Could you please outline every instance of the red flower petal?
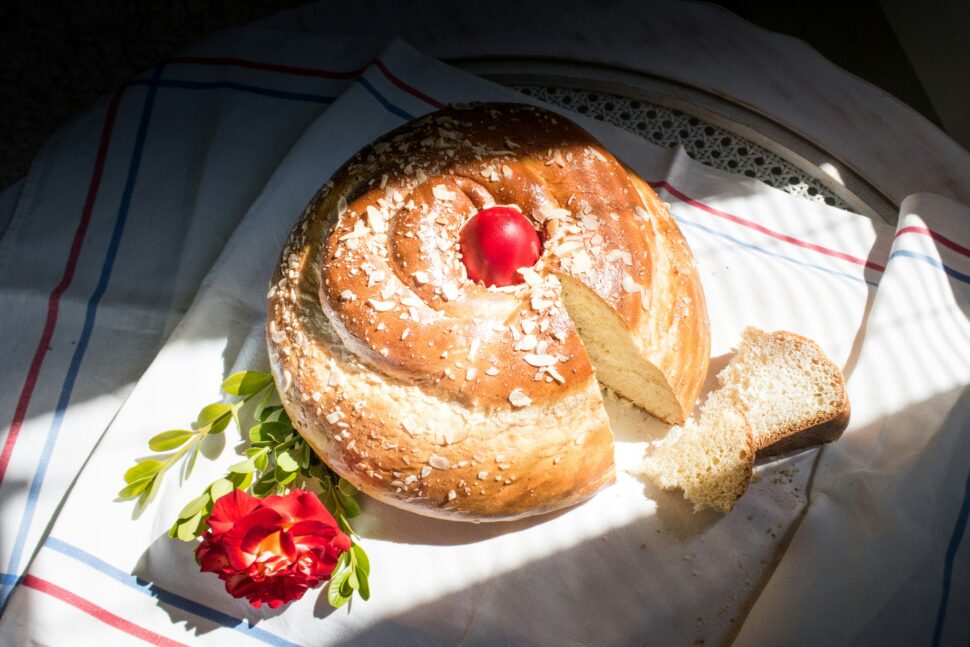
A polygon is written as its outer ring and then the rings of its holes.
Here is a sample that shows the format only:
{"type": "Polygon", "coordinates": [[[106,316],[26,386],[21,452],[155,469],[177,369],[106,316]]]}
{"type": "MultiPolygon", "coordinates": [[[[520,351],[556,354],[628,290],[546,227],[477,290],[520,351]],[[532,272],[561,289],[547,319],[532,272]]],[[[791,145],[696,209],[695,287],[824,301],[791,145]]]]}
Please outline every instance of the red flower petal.
{"type": "Polygon", "coordinates": [[[316,495],[304,490],[293,490],[284,496],[271,496],[264,499],[264,506],[273,509],[288,518],[290,524],[309,519],[315,519],[326,522],[328,521],[335,526],[336,522],[316,495]]]}
{"type": "Polygon", "coordinates": [[[222,536],[226,546],[226,552],[234,568],[242,570],[248,568],[258,555],[260,544],[268,537],[279,531],[283,520],[278,513],[267,508],[259,508],[244,518],[237,521],[231,530],[222,536]]]}
{"type": "Polygon", "coordinates": [[[221,534],[230,530],[235,522],[241,519],[262,506],[262,501],[240,489],[235,489],[216,500],[207,523],[214,534],[221,534]]]}

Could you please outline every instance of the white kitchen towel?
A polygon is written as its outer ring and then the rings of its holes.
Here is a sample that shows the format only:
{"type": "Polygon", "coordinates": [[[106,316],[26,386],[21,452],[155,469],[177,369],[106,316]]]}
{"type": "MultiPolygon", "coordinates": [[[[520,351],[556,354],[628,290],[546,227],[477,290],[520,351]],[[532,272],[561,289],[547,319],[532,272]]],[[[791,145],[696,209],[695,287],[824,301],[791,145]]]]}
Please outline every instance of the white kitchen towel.
{"type": "MultiPolygon", "coordinates": [[[[49,644],[118,641],[125,637],[217,645],[226,641],[313,644],[347,641],[405,644],[495,643],[573,644],[684,643],[720,641],[733,635],[770,574],[786,539],[805,507],[807,486],[817,450],[759,466],[757,481],[733,513],[692,515],[677,493],[660,493],[624,471],[618,484],[585,504],[557,515],[512,524],[468,525],[424,519],[367,500],[357,526],[373,561],[372,600],[333,612],[316,590],[285,609],[257,611],[225,594],[215,576],[198,574],[189,546],[164,536],[180,506],[237,458],[228,448],[215,462],[203,461],[188,484],[168,483],[147,513],[133,521],[130,504],[112,502],[124,469],[158,430],[182,425],[217,394],[221,378],[237,368],[266,366],[261,332],[267,280],[288,230],[312,193],[353,152],[387,130],[450,101],[522,98],[421,55],[397,42],[380,56],[383,67],[394,70],[396,82],[374,64],[308,129],[259,194],[204,283],[189,312],[139,382],[84,469],[28,573],[12,597],[0,625],[3,636],[49,644]]],[[[711,311],[715,368],[723,363],[745,325],[790,329],[816,339],[835,360],[852,368],[862,349],[865,316],[888,257],[892,230],[857,216],[797,199],[754,182],[703,168],[678,151],[663,151],[611,126],[582,120],[606,145],[656,186],[670,201],[695,254],[711,311]]],[[[630,466],[662,429],[622,401],[609,397],[621,468],[630,466]]]]}
{"type": "Polygon", "coordinates": [[[252,29],[224,31],[142,78],[133,80],[56,134],[34,162],[25,180],[3,194],[0,247],[0,373],[0,520],[0,611],[14,582],[21,575],[76,474],[126,396],[190,304],[201,281],[239,221],[294,142],[377,51],[356,40],[326,39],[252,29]]]}
{"type": "Polygon", "coordinates": [[[743,644],[879,644],[966,645],[970,640],[970,553],[963,538],[970,509],[970,244],[970,209],[943,198],[919,193],[904,201],[890,258],[866,326],[865,341],[848,383],[854,422],[844,438],[823,450],[811,492],[811,504],[790,546],[753,609],[741,635],[743,644]]]}

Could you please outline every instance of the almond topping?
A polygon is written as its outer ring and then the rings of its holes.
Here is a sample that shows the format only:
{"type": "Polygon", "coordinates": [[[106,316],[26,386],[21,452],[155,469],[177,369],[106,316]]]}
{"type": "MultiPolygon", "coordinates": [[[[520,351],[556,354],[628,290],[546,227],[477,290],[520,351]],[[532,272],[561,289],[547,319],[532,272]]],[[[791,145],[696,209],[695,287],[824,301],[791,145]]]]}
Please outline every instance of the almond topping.
{"type": "Polygon", "coordinates": [[[525,407],[532,403],[532,401],[522,390],[517,388],[512,391],[509,395],[508,398],[513,407],[525,407]]]}
{"type": "Polygon", "coordinates": [[[557,362],[557,358],[554,356],[546,354],[541,355],[537,354],[528,354],[523,358],[528,364],[534,367],[545,367],[552,366],[557,362]]]}

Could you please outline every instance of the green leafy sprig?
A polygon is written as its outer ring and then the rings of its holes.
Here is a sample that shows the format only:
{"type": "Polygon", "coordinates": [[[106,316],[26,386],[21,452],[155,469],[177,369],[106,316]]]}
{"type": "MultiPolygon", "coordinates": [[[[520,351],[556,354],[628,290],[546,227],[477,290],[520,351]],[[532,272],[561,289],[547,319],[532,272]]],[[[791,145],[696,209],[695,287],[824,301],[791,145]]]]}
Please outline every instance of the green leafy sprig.
{"type": "Polygon", "coordinates": [[[335,607],[343,606],[356,592],[364,601],[369,598],[369,560],[348,520],[361,514],[356,488],[325,465],[296,430],[279,400],[270,374],[244,370],[227,378],[222,385],[223,392],[240,399],[230,403],[213,403],[203,408],[192,430],[177,429],[160,433],[149,440],[149,448],[156,452],[173,451],[166,456],[139,459],[124,475],[126,486],[118,493],[121,499],[137,499],[136,507],[139,511],[152,501],[166,472],[185,457],[183,480],[190,475],[206,435],[223,433],[232,420],[249,444],[243,460],[230,466],[226,475],[210,483],[203,492],[185,505],[169,532],[170,537],[184,541],[194,541],[208,529],[207,522],[216,500],[235,489],[246,490],[259,497],[286,493],[290,488],[301,487],[315,492],[352,542],[351,550],[342,553],[332,574],[327,596],[328,602],[335,607]],[[240,415],[246,405],[258,396],[259,400],[251,412],[251,424],[246,431],[240,415]]]}

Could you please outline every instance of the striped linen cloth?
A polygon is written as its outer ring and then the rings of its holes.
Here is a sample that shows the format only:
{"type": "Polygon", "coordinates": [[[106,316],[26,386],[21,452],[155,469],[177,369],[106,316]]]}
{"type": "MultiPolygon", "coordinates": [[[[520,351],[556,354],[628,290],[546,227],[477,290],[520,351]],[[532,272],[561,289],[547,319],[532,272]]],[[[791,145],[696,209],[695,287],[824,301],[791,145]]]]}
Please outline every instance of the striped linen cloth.
{"type": "MultiPolygon", "coordinates": [[[[697,165],[679,151],[663,151],[611,126],[575,117],[668,198],[696,257],[712,316],[714,367],[722,365],[746,325],[793,330],[817,340],[848,372],[856,414],[844,440],[825,450],[809,451],[759,467],[757,481],[730,515],[691,515],[677,494],[660,493],[621,469],[619,483],[588,503],[553,517],[491,527],[421,519],[368,500],[357,525],[374,565],[371,601],[332,612],[319,590],[279,611],[257,610],[224,594],[217,578],[197,572],[190,546],[165,537],[172,518],[187,500],[237,459],[232,451],[200,464],[189,483],[168,482],[147,512],[133,520],[130,504],[113,502],[123,471],[154,433],[192,419],[201,405],[217,397],[220,380],[235,369],[266,367],[261,333],[266,283],[288,230],[313,192],[353,151],[405,121],[454,101],[526,99],[393,43],[374,59],[373,53],[293,34],[235,29],[133,82],[122,96],[78,122],[74,156],[28,176],[0,257],[41,242],[43,234],[8,241],[26,201],[57,193],[47,176],[89,165],[90,186],[64,177],[82,224],[51,285],[2,274],[5,291],[43,294],[22,307],[38,320],[0,342],[23,347],[27,329],[36,331],[18,383],[32,385],[19,423],[8,430],[11,483],[3,493],[4,610],[0,635],[13,643],[286,644],[353,642],[368,644],[536,643],[597,644],[720,642],[743,630],[752,643],[775,638],[789,626],[776,620],[831,605],[847,615],[859,592],[880,586],[866,625],[839,624],[854,638],[878,629],[877,614],[904,604],[916,571],[937,587],[937,600],[922,595],[922,637],[960,632],[970,599],[959,583],[963,487],[970,459],[933,441],[966,417],[970,406],[916,397],[935,368],[918,336],[900,353],[888,356],[867,349],[879,330],[933,325],[947,294],[956,307],[948,333],[960,333],[968,294],[952,286],[967,278],[967,230],[948,231],[929,216],[936,214],[955,227],[939,202],[914,198],[896,239],[892,228],[697,165]],[[907,566],[919,560],[949,568],[901,570],[888,586],[867,579],[886,546],[896,507],[885,495],[899,485],[893,454],[911,459],[907,481],[926,479],[939,525],[907,536],[907,566]],[[804,534],[835,523],[858,538],[858,545],[830,545],[830,576],[820,580],[798,555],[804,534]],[[853,466],[881,458],[889,467],[853,472],[839,468],[842,448],[853,466]],[[926,401],[935,414],[916,425],[899,413],[926,401]],[[878,430],[894,425],[892,455],[882,454],[878,430]],[[825,495],[845,501],[836,515],[815,504],[825,495]],[[801,587],[784,587],[785,570],[804,577],[801,587]],[[54,520],[54,510],[81,464],[85,464],[54,520]],[[193,114],[211,109],[212,121],[200,127],[193,114]],[[89,132],[114,119],[111,136],[89,132]],[[841,579],[857,583],[857,589],[832,588],[841,579]],[[790,537],[793,549],[774,567],[790,537]]],[[[623,402],[610,398],[619,465],[629,467],[663,429],[623,402]]],[[[958,368],[967,337],[934,334],[933,343],[947,356],[949,393],[968,381],[958,368]]],[[[917,512],[928,512],[917,487],[911,501],[917,512]]]]}

